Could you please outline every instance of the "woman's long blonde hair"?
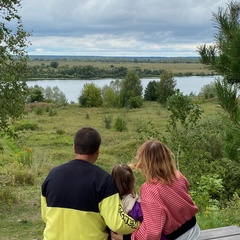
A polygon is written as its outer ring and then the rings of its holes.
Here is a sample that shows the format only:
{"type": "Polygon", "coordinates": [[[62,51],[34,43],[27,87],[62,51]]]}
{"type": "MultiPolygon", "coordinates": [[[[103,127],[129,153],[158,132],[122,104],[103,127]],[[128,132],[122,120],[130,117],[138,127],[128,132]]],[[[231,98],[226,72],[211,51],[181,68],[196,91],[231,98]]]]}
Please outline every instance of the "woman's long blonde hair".
{"type": "Polygon", "coordinates": [[[145,177],[147,182],[152,182],[156,180],[159,180],[165,184],[171,184],[174,178],[177,178],[177,174],[175,162],[173,153],[161,142],[156,140],[149,140],[147,141],[141,145],[137,152],[137,156],[136,157],[137,161],[134,165],[133,163],[134,168],[137,168],[141,170],[145,177]]]}

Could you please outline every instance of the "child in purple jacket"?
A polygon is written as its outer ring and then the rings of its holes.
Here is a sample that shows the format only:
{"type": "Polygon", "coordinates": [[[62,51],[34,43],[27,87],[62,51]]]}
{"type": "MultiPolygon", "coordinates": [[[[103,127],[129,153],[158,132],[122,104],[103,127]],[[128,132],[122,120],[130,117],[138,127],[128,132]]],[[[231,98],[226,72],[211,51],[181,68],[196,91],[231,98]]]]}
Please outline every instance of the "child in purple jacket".
{"type": "MultiPolygon", "coordinates": [[[[143,218],[143,217],[140,204],[140,200],[138,196],[136,194],[134,186],[135,182],[135,178],[132,169],[126,164],[117,164],[112,170],[111,174],[118,190],[120,197],[121,197],[124,208],[124,212],[125,212],[130,216],[137,221],[138,221],[142,222],[143,218]]],[[[166,240],[166,236],[162,233],[161,240],[166,240]]],[[[108,238],[111,239],[111,237],[108,238]]]]}

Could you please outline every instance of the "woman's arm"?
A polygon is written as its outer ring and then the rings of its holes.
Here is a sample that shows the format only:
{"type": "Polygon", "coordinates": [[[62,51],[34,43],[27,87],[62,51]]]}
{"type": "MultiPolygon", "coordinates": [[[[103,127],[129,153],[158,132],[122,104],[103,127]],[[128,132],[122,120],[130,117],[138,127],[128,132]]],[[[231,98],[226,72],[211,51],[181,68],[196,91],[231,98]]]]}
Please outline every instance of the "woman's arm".
{"type": "Polygon", "coordinates": [[[144,240],[149,239],[154,240],[158,240],[161,238],[163,226],[165,222],[166,218],[165,212],[160,200],[158,196],[158,192],[156,187],[155,186],[155,185],[144,184],[141,189],[141,207],[143,214],[143,221],[140,226],[140,228],[132,233],[132,237],[131,238],[135,240],[144,240]]]}

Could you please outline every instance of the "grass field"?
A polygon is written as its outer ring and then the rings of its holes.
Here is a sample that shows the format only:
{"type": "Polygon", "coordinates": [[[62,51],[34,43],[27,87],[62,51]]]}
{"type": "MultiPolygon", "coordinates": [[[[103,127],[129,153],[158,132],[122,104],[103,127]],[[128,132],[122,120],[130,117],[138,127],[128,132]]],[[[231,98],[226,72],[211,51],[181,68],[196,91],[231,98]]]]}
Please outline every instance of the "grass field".
{"type": "MultiPolygon", "coordinates": [[[[121,109],[81,108],[76,104],[61,107],[49,104],[33,105],[29,105],[26,109],[26,113],[23,119],[15,123],[15,129],[23,129],[18,132],[19,137],[15,140],[4,139],[3,143],[4,149],[0,166],[1,173],[0,178],[2,185],[0,192],[0,240],[41,240],[44,227],[40,213],[40,205],[41,185],[50,169],[55,166],[74,158],[72,145],[75,132],[80,128],[84,126],[90,126],[96,128],[102,136],[102,144],[99,158],[96,164],[108,171],[117,163],[124,163],[129,162],[134,158],[138,146],[152,134],[156,136],[160,139],[165,132],[169,117],[168,111],[156,103],[151,103],[145,102],[143,108],[139,109],[121,109]],[[116,131],[113,126],[114,120],[118,117],[125,119],[127,123],[127,130],[120,132],[116,131]],[[108,130],[105,125],[107,116],[112,118],[112,127],[108,130]],[[50,114],[49,107],[53,110],[55,114],[50,114]]],[[[203,102],[201,105],[205,111],[204,116],[209,116],[217,114],[220,110],[218,106],[215,102],[203,102]]],[[[201,221],[199,226],[204,226],[204,216],[201,221]]],[[[226,224],[222,219],[217,226],[226,224]]],[[[142,182],[138,181],[138,187],[142,182]]]]}

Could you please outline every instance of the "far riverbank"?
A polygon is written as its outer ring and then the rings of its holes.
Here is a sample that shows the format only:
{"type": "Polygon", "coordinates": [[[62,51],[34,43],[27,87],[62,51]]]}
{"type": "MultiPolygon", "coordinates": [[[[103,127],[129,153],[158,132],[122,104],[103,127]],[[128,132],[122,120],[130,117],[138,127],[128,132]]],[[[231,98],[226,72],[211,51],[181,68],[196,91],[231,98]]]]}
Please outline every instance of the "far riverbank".
{"type": "MultiPolygon", "coordinates": [[[[101,88],[105,86],[110,84],[110,82],[116,80],[112,78],[103,78],[105,79],[91,80],[72,80],[64,79],[66,80],[61,79],[49,80],[50,79],[40,80],[28,81],[27,83],[29,87],[33,87],[35,85],[45,88],[48,86],[52,88],[52,87],[57,86],[65,95],[69,103],[70,102],[78,102],[78,97],[80,96],[82,88],[83,88],[84,84],[89,83],[93,83],[97,86],[101,88]]],[[[183,94],[188,95],[191,93],[198,95],[202,87],[213,82],[217,76],[191,76],[187,77],[173,77],[176,81],[176,88],[180,89],[183,94]]],[[[161,80],[158,78],[141,78],[141,82],[143,87],[143,93],[148,83],[153,80],[157,81],[161,80]]]]}

